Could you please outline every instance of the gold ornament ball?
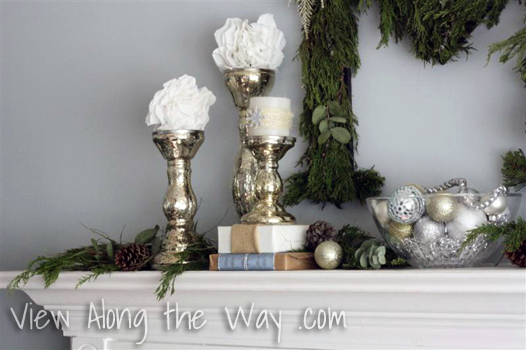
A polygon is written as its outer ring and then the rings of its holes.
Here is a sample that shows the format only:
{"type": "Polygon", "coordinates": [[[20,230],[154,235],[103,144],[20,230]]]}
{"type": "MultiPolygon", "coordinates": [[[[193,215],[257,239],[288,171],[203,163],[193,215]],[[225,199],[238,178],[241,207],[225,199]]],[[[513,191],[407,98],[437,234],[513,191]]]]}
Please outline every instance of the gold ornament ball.
{"type": "Polygon", "coordinates": [[[401,223],[394,221],[393,221],[389,224],[389,228],[388,230],[391,237],[399,239],[402,239],[410,237],[413,233],[413,225],[411,224],[407,224],[401,223]]]}
{"type": "Polygon", "coordinates": [[[341,246],[337,243],[333,241],[325,241],[318,245],[315,250],[314,257],[317,264],[320,268],[328,270],[335,269],[341,264],[343,257],[343,250],[341,246]]]}
{"type": "Polygon", "coordinates": [[[426,203],[426,207],[427,213],[434,221],[441,222],[448,222],[452,220],[457,216],[458,202],[456,198],[452,196],[446,195],[442,195],[438,194],[427,199],[426,203]]]}

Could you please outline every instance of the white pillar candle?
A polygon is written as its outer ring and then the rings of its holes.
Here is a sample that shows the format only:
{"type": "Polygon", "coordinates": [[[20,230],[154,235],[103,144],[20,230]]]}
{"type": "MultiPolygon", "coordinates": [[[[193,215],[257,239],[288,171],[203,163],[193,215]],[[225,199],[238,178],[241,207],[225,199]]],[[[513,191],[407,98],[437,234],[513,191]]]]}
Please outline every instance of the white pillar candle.
{"type": "Polygon", "coordinates": [[[251,136],[290,136],[292,125],[293,114],[291,110],[291,103],[290,99],[281,97],[255,97],[250,99],[249,110],[249,117],[250,121],[248,127],[248,134],[251,136]]]}

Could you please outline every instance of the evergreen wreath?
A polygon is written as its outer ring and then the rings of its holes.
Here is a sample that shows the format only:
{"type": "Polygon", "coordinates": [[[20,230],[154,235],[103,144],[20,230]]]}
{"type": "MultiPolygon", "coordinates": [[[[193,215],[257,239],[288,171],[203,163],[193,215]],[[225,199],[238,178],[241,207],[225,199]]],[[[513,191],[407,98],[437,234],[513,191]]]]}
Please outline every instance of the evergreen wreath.
{"type": "Polygon", "coordinates": [[[416,57],[432,65],[439,64],[443,65],[458,58],[462,52],[468,54],[474,49],[470,41],[472,32],[481,24],[485,24],[488,29],[497,24],[501,13],[509,0],[378,0],[380,7],[380,29],[382,37],[378,47],[387,46],[392,36],[397,43],[406,35],[412,38],[412,51],[416,57]]]}
{"type": "Polygon", "coordinates": [[[303,103],[303,111],[299,118],[299,128],[301,136],[308,142],[308,148],[297,165],[306,165],[308,169],[294,175],[287,179],[287,190],[283,198],[284,205],[296,205],[307,199],[324,205],[328,202],[340,207],[342,203],[358,200],[363,203],[365,198],[379,194],[385,180],[375,169],[358,169],[354,156],[358,141],[356,128],[358,121],[352,110],[351,78],[360,66],[358,50],[358,22],[357,13],[361,0],[332,0],[325,2],[324,6],[318,1],[309,2],[312,6],[309,18],[308,37],[304,29],[304,38],[299,49],[298,56],[302,64],[302,80],[306,93],[303,103]]]}

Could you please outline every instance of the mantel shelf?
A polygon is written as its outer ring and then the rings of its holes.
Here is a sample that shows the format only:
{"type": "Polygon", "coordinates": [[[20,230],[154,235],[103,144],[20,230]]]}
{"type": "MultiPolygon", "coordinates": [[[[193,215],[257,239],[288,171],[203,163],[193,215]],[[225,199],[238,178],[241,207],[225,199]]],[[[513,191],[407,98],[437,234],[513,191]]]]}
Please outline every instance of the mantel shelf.
{"type": "MultiPolygon", "coordinates": [[[[149,333],[146,342],[136,349],[226,349],[235,346],[243,348],[334,349],[435,349],[472,349],[476,348],[513,349],[524,349],[526,342],[526,270],[512,267],[496,268],[426,270],[405,269],[370,271],[354,271],[234,272],[188,272],[176,279],[176,293],[159,302],[153,294],[161,276],[157,271],[131,272],[117,272],[75,289],[78,280],[85,272],[62,273],[56,283],[46,290],[40,277],[33,278],[22,288],[34,301],[48,310],[70,312],[70,326],[64,329],[64,335],[73,337],[72,346],[75,350],[123,349],[132,347],[141,337],[141,329],[105,330],[87,329],[89,306],[91,302],[100,310],[102,298],[107,309],[113,308],[146,309],[148,314],[149,333]],[[229,330],[225,307],[233,314],[241,306],[247,311],[254,302],[255,317],[263,309],[277,313],[282,311],[283,319],[280,344],[276,339],[277,330],[237,327],[235,331],[229,330]],[[315,316],[318,310],[329,308],[346,313],[347,329],[300,330],[306,308],[312,308],[315,316]],[[202,310],[208,323],[201,330],[176,329],[166,330],[166,315],[167,301],[172,309],[178,303],[180,312],[202,310]]],[[[0,286],[4,288],[20,272],[0,272],[0,286]]]]}

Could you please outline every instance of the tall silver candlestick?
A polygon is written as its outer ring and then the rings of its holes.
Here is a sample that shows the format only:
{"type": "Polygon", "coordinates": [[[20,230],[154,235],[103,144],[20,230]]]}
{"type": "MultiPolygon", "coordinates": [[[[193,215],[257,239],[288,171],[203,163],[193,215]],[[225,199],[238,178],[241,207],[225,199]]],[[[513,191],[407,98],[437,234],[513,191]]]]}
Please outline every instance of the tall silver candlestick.
{"type": "Polygon", "coordinates": [[[162,250],[154,259],[154,265],[169,265],[181,261],[173,254],[184,251],[192,242],[194,235],[194,223],[193,219],[197,210],[196,198],[191,185],[191,172],[190,161],[195,155],[204,141],[204,132],[199,130],[176,130],[172,131],[158,131],[153,133],[153,139],[161,153],[168,163],[168,179],[169,185],[164,200],[163,209],[168,222],[166,228],[166,235],[162,245],[162,250]]]}
{"type": "Polygon", "coordinates": [[[249,106],[249,102],[251,97],[265,96],[269,94],[273,86],[275,78],[275,73],[273,70],[252,68],[239,68],[225,71],[224,75],[226,84],[232,95],[235,104],[239,112],[238,126],[239,130],[240,142],[239,150],[234,164],[232,184],[232,192],[236,211],[240,217],[251,211],[256,199],[255,192],[256,187],[255,182],[258,168],[256,160],[246,145],[247,131],[247,110],[249,106]]]}

